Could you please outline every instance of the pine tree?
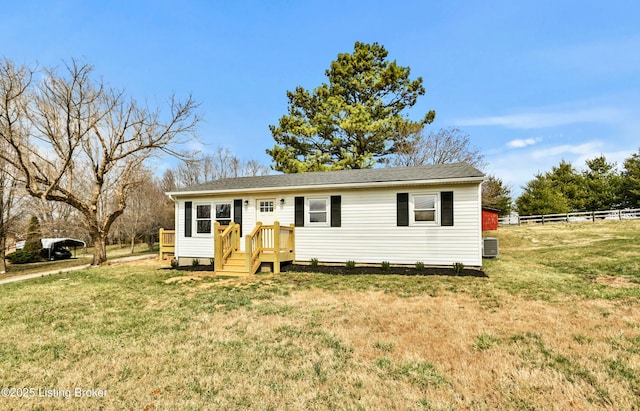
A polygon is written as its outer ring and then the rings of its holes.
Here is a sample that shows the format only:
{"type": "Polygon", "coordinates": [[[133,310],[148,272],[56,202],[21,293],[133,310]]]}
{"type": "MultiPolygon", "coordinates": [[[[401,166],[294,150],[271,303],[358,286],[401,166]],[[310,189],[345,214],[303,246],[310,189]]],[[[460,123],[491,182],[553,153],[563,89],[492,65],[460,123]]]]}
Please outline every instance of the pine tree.
{"type": "Polygon", "coordinates": [[[640,149],[638,153],[634,153],[631,157],[627,158],[623,163],[624,169],[622,173],[622,177],[620,187],[620,198],[623,206],[629,208],[640,208],[640,149]]]}
{"type": "Polygon", "coordinates": [[[27,235],[25,243],[24,250],[36,254],[38,254],[42,248],[41,239],[41,232],[39,220],[36,216],[32,216],[29,223],[27,230],[27,235]]]}
{"type": "Polygon", "coordinates": [[[527,183],[521,196],[516,201],[517,212],[521,215],[533,215],[544,214],[567,213],[571,209],[568,201],[564,194],[559,190],[555,183],[546,175],[538,174],[535,178],[527,183]]]}
{"type": "Polygon", "coordinates": [[[405,109],[411,108],[425,91],[420,76],[415,81],[409,78],[411,68],[399,66],[395,61],[387,61],[388,51],[378,43],[368,44],[356,42],[353,53],[339,54],[337,60],[332,62],[326,73],[328,80],[311,92],[299,86],[292,92],[288,91],[288,114],[280,118],[278,125],[269,125],[276,145],[266,152],[273,158],[273,169],[288,173],[342,169],[369,168],[394,152],[394,147],[409,137],[408,131],[434,121],[435,111],[429,111],[421,121],[413,122],[403,115],[405,109]]]}

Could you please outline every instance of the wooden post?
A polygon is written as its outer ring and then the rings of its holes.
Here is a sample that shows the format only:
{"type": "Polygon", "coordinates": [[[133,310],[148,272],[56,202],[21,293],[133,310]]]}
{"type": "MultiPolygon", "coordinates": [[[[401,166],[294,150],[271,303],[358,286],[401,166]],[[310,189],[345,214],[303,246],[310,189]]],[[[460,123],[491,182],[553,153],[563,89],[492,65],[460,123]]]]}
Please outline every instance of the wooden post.
{"type": "Polygon", "coordinates": [[[291,252],[291,256],[294,261],[295,259],[295,224],[290,224],[290,228],[291,228],[289,240],[289,245],[291,252]]]}
{"type": "Polygon", "coordinates": [[[165,229],[161,228],[159,230],[159,260],[163,261],[163,249],[164,243],[163,238],[164,230],[165,229]]]}
{"type": "Polygon", "coordinates": [[[251,268],[253,250],[252,247],[252,239],[251,234],[247,234],[245,237],[245,270],[246,272],[250,272],[252,267],[251,268]]]}
{"type": "Polygon", "coordinates": [[[276,220],[273,225],[274,245],[274,274],[280,274],[280,223],[276,220]]]}
{"type": "Polygon", "coordinates": [[[230,240],[229,247],[234,251],[238,251],[239,247],[239,239],[236,223],[230,221],[229,226],[231,229],[229,242],[230,240]]]}
{"type": "MultiPolygon", "coordinates": [[[[263,230],[260,228],[257,232],[256,234],[257,236],[256,242],[257,246],[260,250],[261,253],[263,249],[263,230]]],[[[263,227],[262,226],[262,223],[260,222],[256,223],[261,227],[263,227]]]]}
{"type": "Polygon", "coordinates": [[[216,221],[214,224],[214,271],[218,271],[222,269],[222,244],[221,237],[219,229],[221,225],[216,221]]]}

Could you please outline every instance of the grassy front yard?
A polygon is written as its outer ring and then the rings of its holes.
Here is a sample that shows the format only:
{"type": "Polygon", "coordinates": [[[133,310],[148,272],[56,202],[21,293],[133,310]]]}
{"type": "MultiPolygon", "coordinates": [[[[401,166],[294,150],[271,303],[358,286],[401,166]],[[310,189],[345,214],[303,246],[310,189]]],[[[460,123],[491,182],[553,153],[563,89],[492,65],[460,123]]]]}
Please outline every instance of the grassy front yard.
{"type": "MultiPolygon", "coordinates": [[[[62,270],[68,268],[91,264],[93,256],[93,247],[87,247],[86,251],[80,248],[75,250],[71,249],[73,257],[70,259],[50,261],[44,261],[26,264],[11,264],[7,260],[7,272],[0,275],[0,279],[27,274],[50,271],[62,270]]],[[[109,260],[117,258],[150,253],[157,252],[157,246],[154,251],[149,251],[147,244],[137,243],[134,248],[134,252],[132,255],[130,245],[126,246],[111,245],[107,247],[107,255],[109,260]]]]}
{"type": "Polygon", "coordinates": [[[501,228],[496,234],[500,240],[500,259],[485,261],[488,278],[435,276],[286,274],[260,275],[247,279],[186,277],[151,260],[123,266],[90,269],[0,286],[0,379],[3,387],[34,388],[27,398],[0,397],[1,409],[355,409],[582,409],[640,409],[640,221],[627,221],[545,226],[501,228]],[[107,391],[75,398],[75,388],[107,391]]]}

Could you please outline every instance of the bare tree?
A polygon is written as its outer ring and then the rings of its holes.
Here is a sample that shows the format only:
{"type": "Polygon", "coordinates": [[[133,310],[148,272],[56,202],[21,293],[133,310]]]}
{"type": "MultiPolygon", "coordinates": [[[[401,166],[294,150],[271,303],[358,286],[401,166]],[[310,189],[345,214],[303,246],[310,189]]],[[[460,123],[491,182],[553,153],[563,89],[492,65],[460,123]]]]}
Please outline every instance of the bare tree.
{"type": "Polygon", "coordinates": [[[25,200],[28,208],[32,214],[38,216],[43,237],[69,237],[79,239],[88,240],[88,232],[81,216],[77,210],[66,203],[42,200],[34,197],[30,197],[25,200]]]}
{"type": "Polygon", "coordinates": [[[172,179],[178,186],[188,186],[225,178],[266,175],[270,172],[269,168],[254,160],[243,162],[226,147],[218,147],[214,153],[199,157],[192,153],[192,158],[180,164],[170,177],[165,174],[165,176],[172,179]]]}
{"type": "Polygon", "coordinates": [[[140,183],[136,188],[135,192],[129,198],[127,207],[120,219],[116,223],[115,229],[118,233],[126,238],[131,247],[131,252],[133,254],[136,240],[146,240],[149,250],[153,248],[154,240],[157,236],[159,229],[165,227],[173,227],[174,223],[174,206],[170,199],[166,196],[159,182],[154,179],[152,173],[148,170],[141,170],[142,178],[139,179],[140,183]]]}
{"type": "Polygon", "coordinates": [[[266,166],[259,162],[255,160],[250,160],[244,163],[242,175],[247,176],[258,176],[267,175],[270,173],[270,169],[266,166]]]}
{"type": "Polygon", "coordinates": [[[0,61],[0,98],[6,102],[2,108],[6,122],[0,130],[0,140],[8,143],[10,154],[2,157],[20,171],[29,195],[45,200],[61,202],[70,205],[81,214],[94,247],[93,265],[106,261],[106,239],[113,224],[124,212],[130,194],[137,184],[137,171],[148,158],[160,154],[181,155],[174,147],[185,142],[194,132],[199,119],[195,112],[197,105],[191,97],[181,103],[172,96],[169,115],[164,116],[159,109],[151,109],[125,97],[123,92],[109,88],[101,81],[93,81],[91,75],[93,70],[91,66],[73,61],[61,75],[56,69],[44,69],[42,81],[34,81],[34,72],[24,67],[17,67],[9,60],[0,61]]]}
{"type": "Polygon", "coordinates": [[[10,172],[8,164],[3,164],[0,160],[0,275],[6,272],[5,254],[9,245],[7,241],[10,233],[15,233],[15,225],[17,221],[21,216],[22,212],[20,205],[20,198],[18,195],[18,182],[10,172]]]}
{"type": "Polygon", "coordinates": [[[441,129],[435,132],[431,131],[425,136],[422,127],[419,130],[411,132],[409,137],[405,142],[400,144],[395,147],[395,153],[389,163],[390,165],[399,167],[404,166],[413,166],[465,162],[481,169],[485,167],[484,157],[479,150],[471,146],[469,135],[456,128],[441,129]]]}

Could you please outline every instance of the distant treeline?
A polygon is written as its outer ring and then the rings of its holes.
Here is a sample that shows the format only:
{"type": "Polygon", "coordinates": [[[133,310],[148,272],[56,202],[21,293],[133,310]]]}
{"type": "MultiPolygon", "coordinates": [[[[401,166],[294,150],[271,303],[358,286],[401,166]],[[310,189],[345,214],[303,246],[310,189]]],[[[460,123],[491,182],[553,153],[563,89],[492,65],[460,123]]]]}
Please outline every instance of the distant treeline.
{"type": "Polygon", "coordinates": [[[573,211],[591,211],[628,208],[640,208],[640,150],[624,160],[621,168],[615,163],[608,162],[604,155],[586,161],[587,168],[579,173],[572,164],[563,160],[558,166],[554,166],[551,171],[537,174],[523,189],[523,193],[515,201],[516,209],[520,215],[531,215],[565,213],[573,211]]]}

